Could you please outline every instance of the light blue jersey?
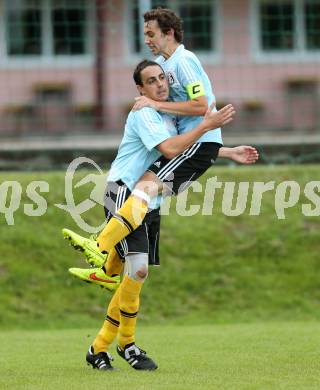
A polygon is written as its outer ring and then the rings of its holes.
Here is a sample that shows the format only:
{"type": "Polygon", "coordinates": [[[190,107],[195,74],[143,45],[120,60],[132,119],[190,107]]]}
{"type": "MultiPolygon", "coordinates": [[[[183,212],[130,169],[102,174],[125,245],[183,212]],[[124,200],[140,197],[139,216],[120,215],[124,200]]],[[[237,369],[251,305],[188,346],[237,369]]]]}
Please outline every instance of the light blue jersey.
{"type": "MultiPolygon", "coordinates": [[[[136,183],[139,179],[147,170],[161,155],[156,146],[172,136],[178,135],[173,116],[158,112],[150,108],[146,107],[135,112],[131,111],[128,116],[125,127],[123,138],[116,157],[112,164],[108,177],[108,181],[114,181],[122,180],[132,192],[136,183]]],[[[150,208],[156,208],[160,206],[161,202],[161,196],[152,201],[150,208]]]]}
{"type": "MultiPolygon", "coordinates": [[[[176,102],[186,101],[201,96],[206,96],[208,101],[209,106],[216,100],[212,90],[211,83],[200,62],[194,53],[185,49],[182,43],[168,59],[166,59],[162,56],[158,57],[156,60],[164,70],[168,79],[170,87],[170,100],[176,102]]],[[[202,121],[203,117],[195,116],[177,116],[178,124],[178,133],[181,134],[191,130],[197,126],[202,121]]],[[[222,144],[221,128],[206,132],[197,142],[216,142],[222,144]]]]}

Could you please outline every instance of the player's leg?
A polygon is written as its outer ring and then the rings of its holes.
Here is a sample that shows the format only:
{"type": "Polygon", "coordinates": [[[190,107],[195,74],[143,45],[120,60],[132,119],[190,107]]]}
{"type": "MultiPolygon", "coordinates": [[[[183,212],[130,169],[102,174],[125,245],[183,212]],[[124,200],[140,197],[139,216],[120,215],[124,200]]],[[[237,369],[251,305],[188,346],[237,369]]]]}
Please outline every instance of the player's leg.
{"type": "Polygon", "coordinates": [[[62,228],[62,234],[65,239],[69,241],[73,248],[82,252],[85,256],[86,260],[91,266],[100,267],[105,263],[106,259],[106,255],[101,253],[97,244],[96,238],[95,236],[91,236],[88,238],[80,235],[67,228],[62,228]]]}
{"type": "Polygon", "coordinates": [[[106,317],[102,327],[99,332],[93,343],[94,350],[97,352],[103,352],[107,351],[110,346],[115,338],[117,334],[119,326],[120,317],[119,306],[119,300],[120,292],[121,288],[118,288],[114,294],[108,306],[107,311],[106,317]]]}
{"type": "Polygon", "coordinates": [[[86,356],[86,361],[94,368],[101,370],[108,370],[113,369],[111,365],[110,360],[112,360],[111,356],[108,352],[109,348],[116,337],[118,330],[120,322],[119,301],[120,291],[121,285],[120,288],[116,290],[108,306],[107,311],[106,317],[100,330],[93,343],[90,347],[88,352],[86,356]]]}
{"type": "MultiPolygon", "coordinates": [[[[80,279],[87,282],[96,284],[109,290],[113,290],[117,288],[119,284],[119,275],[123,268],[123,260],[128,252],[129,246],[126,240],[121,240],[115,247],[111,248],[107,259],[103,266],[89,269],[75,268],[70,268],[69,272],[80,279]]],[[[130,195],[129,189],[121,182],[111,182],[107,185],[105,197],[105,214],[107,222],[118,210],[130,195]]],[[[148,253],[148,246],[147,237],[145,237],[145,228],[140,227],[140,232],[138,228],[134,233],[137,233],[137,237],[142,238],[143,248],[148,253]]],[[[139,252],[140,248],[133,247],[133,252],[139,252]]]]}
{"type": "Polygon", "coordinates": [[[110,277],[115,276],[121,274],[123,267],[123,263],[121,259],[110,254],[110,256],[101,253],[100,251],[95,237],[86,238],[76,233],[69,229],[62,229],[62,233],[65,239],[69,240],[71,244],[75,249],[80,251],[84,253],[86,260],[91,266],[96,267],[103,268],[105,273],[110,277]]]}
{"type": "Polygon", "coordinates": [[[153,172],[148,171],[140,178],[131,194],[120,208],[116,212],[114,216],[110,220],[97,238],[97,241],[99,245],[99,249],[103,252],[107,252],[118,243],[118,242],[138,228],[141,224],[148,211],[148,206],[151,198],[157,196],[159,192],[161,192],[163,187],[162,183],[153,172]]]}
{"type": "Polygon", "coordinates": [[[129,254],[126,258],[126,265],[127,271],[121,284],[120,301],[120,324],[118,338],[118,343],[122,348],[130,343],[134,343],[135,328],[139,306],[139,297],[144,282],[148,274],[148,253],[136,253],[134,254],[129,254]]]}
{"type": "Polygon", "coordinates": [[[105,273],[107,276],[111,277],[115,277],[122,274],[123,273],[124,263],[123,259],[120,257],[115,248],[112,248],[105,262],[101,268],[105,273]]]}
{"type": "Polygon", "coordinates": [[[148,210],[148,203],[151,197],[155,196],[164,188],[169,190],[176,194],[184,189],[206,171],[210,167],[217,156],[221,145],[214,143],[199,143],[191,146],[182,153],[174,158],[169,160],[162,156],[149,167],[148,172],[139,181],[126,201],[113,218],[109,222],[97,238],[100,250],[108,252],[119,241],[135,230],[142,222],[148,210]],[[182,185],[186,183],[185,187],[182,185]]]}
{"type": "MultiPolygon", "coordinates": [[[[133,233],[127,237],[126,242],[130,253],[143,254],[148,252],[148,264],[146,257],[142,258],[129,257],[130,262],[126,260],[126,270],[127,277],[132,280],[131,287],[137,287],[141,289],[141,279],[145,280],[147,272],[147,264],[152,265],[160,265],[159,252],[160,226],[160,216],[159,209],[154,209],[146,217],[143,224],[133,233]]],[[[134,336],[134,329],[131,328],[131,333],[126,331],[125,326],[133,323],[135,328],[136,317],[134,318],[122,317],[120,312],[120,324],[118,336],[120,345],[118,346],[117,351],[122,358],[123,358],[136,369],[154,369],[158,366],[147,356],[146,352],[136,346],[134,336]]],[[[131,313],[137,312],[139,308],[139,302],[136,302],[136,306],[131,308],[131,313]]],[[[129,311],[128,307],[125,311],[129,311]]],[[[134,293],[138,292],[135,289],[134,293]]]]}
{"type": "MultiPolygon", "coordinates": [[[[100,251],[98,251],[103,258],[103,262],[99,261],[96,265],[96,268],[92,269],[70,268],[68,272],[84,281],[97,284],[109,290],[113,290],[119,286],[119,274],[122,272],[123,264],[122,260],[124,257],[125,248],[127,247],[126,243],[121,243],[115,248],[110,249],[108,258],[106,260],[106,255],[102,255],[100,251]]],[[[109,220],[123,204],[130,194],[129,189],[121,182],[110,182],[107,186],[105,194],[105,202],[104,209],[107,223],[109,220]]],[[[77,237],[77,242],[80,246],[87,240],[80,236],[75,234],[71,237],[77,237]]],[[[95,242],[93,246],[97,248],[97,242],[95,242]]],[[[68,236],[70,236],[69,231],[68,232],[68,236]]]]}
{"type": "MultiPolygon", "coordinates": [[[[108,223],[99,236],[97,240],[101,251],[109,252],[112,247],[118,242],[136,229],[142,222],[148,210],[148,203],[151,198],[155,196],[165,188],[176,194],[184,190],[195,180],[199,177],[210,167],[217,157],[220,150],[221,145],[214,143],[204,143],[200,144],[195,144],[173,159],[169,160],[162,157],[157,160],[142,177],[136,185],[132,193],[118,210],[116,214],[108,223]]],[[[233,154],[237,157],[225,156],[243,163],[252,163],[256,161],[258,155],[256,150],[251,147],[239,147],[237,153],[233,154]]]]}
{"type": "Polygon", "coordinates": [[[146,352],[137,347],[135,343],[135,332],[137,319],[140,303],[140,295],[143,284],[148,274],[148,259],[149,257],[147,253],[136,253],[130,254],[126,257],[126,266],[127,272],[121,284],[119,296],[120,322],[118,332],[118,345],[117,350],[118,354],[130,364],[134,368],[140,370],[153,370],[157,368],[157,366],[153,360],[147,356],[146,352]]]}
{"type": "Polygon", "coordinates": [[[122,259],[115,248],[112,248],[109,254],[107,263],[103,267],[91,268],[69,268],[69,273],[78,278],[86,282],[96,284],[110,291],[115,291],[119,287],[120,281],[120,275],[123,268],[123,264],[122,259]]]}
{"type": "Polygon", "coordinates": [[[175,161],[169,160],[165,166],[159,168],[153,164],[149,169],[153,171],[166,187],[169,187],[174,195],[176,195],[182,192],[186,189],[196,180],[206,172],[214,163],[218,155],[221,145],[217,143],[197,143],[192,146],[180,156],[180,159],[175,161]]]}

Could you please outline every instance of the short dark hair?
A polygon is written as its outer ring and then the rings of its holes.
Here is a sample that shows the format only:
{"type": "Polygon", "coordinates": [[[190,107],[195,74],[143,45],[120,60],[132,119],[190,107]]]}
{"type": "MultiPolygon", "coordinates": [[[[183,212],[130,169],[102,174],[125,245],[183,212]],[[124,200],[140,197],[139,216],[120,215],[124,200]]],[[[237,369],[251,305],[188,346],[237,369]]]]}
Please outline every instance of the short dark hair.
{"type": "Polygon", "coordinates": [[[133,78],[135,82],[136,86],[137,85],[143,86],[143,83],[141,79],[141,73],[146,67],[151,66],[157,66],[163,71],[162,67],[156,62],[151,60],[142,60],[136,67],[133,74],[133,78]]]}
{"type": "Polygon", "coordinates": [[[144,14],[144,22],[147,22],[153,20],[157,21],[161,31],[163,34],[167,34],[172,28],[174,31],[174,37],[177,42],[180,43],[183,41],[183,36],[182,21],[180,17],[176,13],[169,9],[165,8],[158,7],[149,11],[144,14]]]}

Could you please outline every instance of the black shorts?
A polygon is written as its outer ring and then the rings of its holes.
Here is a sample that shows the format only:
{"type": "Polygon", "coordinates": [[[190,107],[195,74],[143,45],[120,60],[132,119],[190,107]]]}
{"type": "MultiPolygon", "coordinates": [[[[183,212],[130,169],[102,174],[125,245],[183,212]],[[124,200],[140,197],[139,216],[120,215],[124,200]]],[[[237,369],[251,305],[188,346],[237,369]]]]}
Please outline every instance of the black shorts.
{"type": "MultiPolygon", "coordinates": [[[[132,233],[118,243],[115,247],[120,257],[124,259],[129,253],[147,253],[149,256],[149,265],[160,265],[159,252],[160,224],[160,209],[158,208],[147,213],[147,214],[141,225],[132,233]]],[[[124,203],[131,193],[128,187],[123,182],[120,181],[116,182],[108,182],[105,193],[104,202],[104,209],[107,223],[115,213],[124,203]]]]}
{"type": "Polygon", "coordinates": [[[169,189],[175,194],[182,192],[185,189],[194,181],[202,175],[215,161],[218,155],[219,150],[222,145],[218,143],[208,142],[196,143],[174,158],[170,160],[162,156],[153,163],[148,169],[148,171],[154,172],[161,181],[166,184],[169,189]]]}

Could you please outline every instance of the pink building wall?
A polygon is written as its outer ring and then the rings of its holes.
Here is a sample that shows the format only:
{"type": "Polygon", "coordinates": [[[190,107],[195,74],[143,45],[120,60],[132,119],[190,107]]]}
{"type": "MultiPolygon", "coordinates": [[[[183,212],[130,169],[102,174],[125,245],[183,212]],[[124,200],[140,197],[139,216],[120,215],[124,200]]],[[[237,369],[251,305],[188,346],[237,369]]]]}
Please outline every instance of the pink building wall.
{"type": "MultiPolygon", "coordinates": [[[[252,35],[250,21],[250,2],[246,0],[223,0],[221,4],[222,21],[220,35],[221,52],[217,61],[201,61],[212,82],[217,101],[231,102],[237,106],[240,111],[245,103],[254,101],[261,102],[263,106],[263,118],[266,122],[265,127],[282,127],[289,126],[293,123],[288,117],[289,110],[285,84],[288,79],[293,78],[313,77],[320,80],[320,62],[301,62],[293,60],[258,62],[255,58],[252,47],[252,35]]],[[[109,75],[108,90],[106,97],[109,103],[110,121],[111,128],[118,128],[119,121],[123,120],[123,107],[137,94],[132,79],[132,71],[135,64],[126,65],[124,60],[120,69],[119,64],[125,55],[124,49],[125,45],[122,31],[117,29],[108,35],[108,41],[107,45],[110,59],[107,63],[106,70],[109,75]]],[[[117,14],[113,15],[116,26],[123,25],[124,21],[123,16],[125,12],[124,6],[126,2],[120,2],[117,14]]],[[[241,123],[241,116],[239,115],[233,126],[245,127],[247,123],[241,123]]],[[[188,49],[188,42],[183,43],[188,49]]]]}
{"type": "Polygon", "coordinates": [[[12,104],[28,104],[34,98],[33,91],[33,87],[40,83],[67,83],[72,85],[72,97],[75,104],[87,102],[92,102],[94,98],[93,71],[92,66],[86,68],[74,69],[68,67],[59,69],[55,69],[54,67],[42,68],[33,66],[32,68],[16,69],[0,69],[0,85],[4,86],[0,90],[0,107],[6,106],[12,104]]]}
{"type": "MultiPolygon", "coordinates": [[[[284,82],[290,78],[305,77],[313,77],[320,80],[320,70],[319,61],[311,62],[287,61],[262,63],[256,60],[252,51],[252,35],[249,17],[249,0],[221,0],[221,28],[219,36],[219,43],[220,49],[217,60],[202,61],[203,65],[213,83],[214,91],[218,102],[231,102],[236,105],[240,114],[233,127],[246,127],[246,122],[242,114],[244,103],[253,101],[260,102],[264,108],[259,117],[265,121],[261,127],[283,127],[291,122],[288,118],[288,101],[284,82]]],[[[128,52],[128,38],[126,1],[119,0],[116,8],[106,1],[104,32],[104,50],[105,54],[104,77],[104,112],[107,131],[121,131],[124,125],[126,109],[137,94],[132,78],[132,72],[137,61],[128,52]]],[[[0,68],[0,85],[5,86],[0,89],[0,109],[12,104],[26,104],[33,100],[32,89],[35,84],[41,82],[69,82],[72,86],[72,104],[89,103],[95,103],[95,69],[93,60],[91,65],[71,66],[25,67],[18,69],[0,68]]],[[[188,41],[184,44],[188,49],[188,41]]]]}

